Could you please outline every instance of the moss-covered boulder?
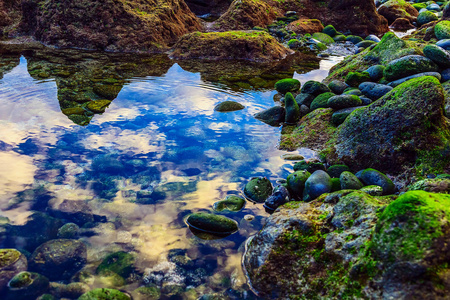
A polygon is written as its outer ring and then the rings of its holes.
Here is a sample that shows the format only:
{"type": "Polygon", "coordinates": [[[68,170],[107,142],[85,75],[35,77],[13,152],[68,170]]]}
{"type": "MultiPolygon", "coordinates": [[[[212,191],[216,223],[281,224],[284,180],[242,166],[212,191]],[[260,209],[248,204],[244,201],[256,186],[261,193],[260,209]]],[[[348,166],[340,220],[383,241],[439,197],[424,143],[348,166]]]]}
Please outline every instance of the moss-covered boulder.
{"type": "Polygon", "coordinates": [[[299,200],[303,199],[302,198],[306,180],[311,176],[311,173],[306,170],[300,170],[293,173],[291,173],[287,178],[287,187],[293,197],[299,200]]]}
{"type": "Polygon", "coordinates": [[[230,234],[238,230],[237,222],[224,216],[207,213],[196,213],[189,216],[186,221],[189,226],[194,228],[194,229],[213,234],[218,234],[220,235],[225,234],[230,234]]]}
{"type": "Polygon", "coordinates": [[[325,92],[327,93],[323,93],[314,98],[314,99],[311,104],[310,107],[311,110],[315,110],[319,108],[327,108],[329,107],[328,103],[329,99],[337,95],[331,92],[325,92]]]}
{"type": "Polygon", "coordinates": [[[286,27],[287,30],[291,30],[297,34],[307,34],[307,33],[311,34],[322,31],[324,28],[320,20],[314,19],[306,19],[302,18],[302,19],[289,23],[286,27]]]}
{"type": "Polygon", "coordinates": [[[425,56],[435,62],[439,67],[444,68],[449,68],[450,66],[450,53],[446,50],[438,46],[433,44],[429,44],[424,47],[423,51],[425,56]]]}
{"type": "Polygon", "coordinates": [[[421,26],[428,23],[438,20],[438,17],[433,12],[429,11],[423,11],[418,15],[417,20],[418,25],[421,26]]]}
{"type": "Polygon", "coordinates": [[[450,21],[446,20],[445,20],[436,24],[434,28],[434,32],[436,36],[439,40],[445,39],[449,39],[450,37],[450,21]]]}
{"type": "Polygon", "coordinates": [[[297,92],[300,88],[301,85],[299,80],[291,78],[288,78],[277,81],[275,84],[275,89],[280,93],[284,95],[285,94],[288,92],[297,92]]]}
{"type": "Polygon", "coordinates": [[[348,171],[345,171],[341,173],[339,178],[340,180],[341,189],[345,190],[347,189],[351,189],[358,190],[362,188],[364,186],[358,178],[352,173],[348,171]]]}
{"type": "MultiPolygon", "coordinates": [[[[447,144],[449,136],[448,127],[443,115],[444,96],[442,87],[437,79],[433,77],[421,77],[403,83],[375,102],[368,106],[355,110],[340,127],[335,144],[332,150],[340,160],[353,169],[360,169],[372,167],[382,171],[398,171],[404,167],[416,163],[429,163],[434,155],[443,155],[438,153],[447,144]]],[[[446,163],[441,157],[441,165],[446,163]]]]}
{"type": "Polygon", "coordinates": [[[306,180],[304,189],[303,194],[303,201],[310,201],[315,199],[321,195],[325,193],[329,193],[332,189],[332,185],[331,178],[325,171],[319,170],[311,174],[306,180]]]}
{"type": "Polygon", "coordinates": [[[223,200],[216,202],[213,206],[214,210],[219,211],[229,211],[236,212],[241,210],[245,205],[245,201],[246,200],[241,197],[232,195],[229,195],[223,200]]]}
{"type": "Polygon", "coordinates": [[[204,33],[198,32],[187,34],[180,38],[173,48],[173,52],[171,53],[171,57],[177,59],[194,59],[217,60],[225,59],[246,60],[262,62],[278,60],[282,59],[293,52],[279,43],[269,33],[262,31],[231,31],[227,32],[212,32],[204,33]],[[246,48],[246,52],[241,50],[246,48]]]}
{"type": "Polygon", "coordinates": [[[295,99],[291,93],[287,93],[285,96],[285,112],[286,110],[285,119],[285,123],[288,124],[296,124],[299,120],[301,115],[299,106],[298,105],[295,99]]]}
{"type": "Polygon", "coordinates": [[[416,21],[419,14],[417,10],[409,3],[403,0],[390,0],[382,4],[378,9],[378,13],[385,17],[388,21],[389,24],[392,24],[396,19],[401,18],[407,19],[411,22],[416,21]]]}
{"type": "Polygon", "coordinates": [[[30,270],[36,271],[52,280],[68,279],[84,266],[87,260],[87,249],[85,244],[81,241],[69,239],[55,239],[47,242],[38,247],[33,253],[29,261],[29,266],[30,270]]]}
{"type": "Polygon", "coordinates": [[[49,280],[44,276],[40,274],[32,272],[23,271],[17,274],[9,281],[8,286],[8,292],[5,300],[23,300],[34,299],[38,296],[44,293],[48,290],[49,286],[49,280]]]}
{"type": "Polygon", "coordinates": [[[345,165],[341,164],[336,164],[331,166],[325,171],[333,178],[339,178],[342,172],[349,171],[350,171],[349,167],[345,165]]]}
{"type": "Polygon", "coordinates": [[[347,94],[345,95],[340,95],[334,96],[329,98],[327,102],[327,107],[334,108],[332,109],[338,110],[346,108],[360,106],[362,103],[360,97],[356,95],[347,94]]]}
{"type": "Polygon", "coordinates": [[[302,86],[301,93],[315,95],[313,96],[317,96],[324,93],[330,92],[330,90],[327,85],[324,84],[320,82],[312,80],[308,81],[302,86]]]}
{"type": "Polygon", "coordinates": [[[356,175],[367,186],[374,185],[380,186],[383,190],[383,194],[386,195],[392,194],[395,192],[396,188],[394,184],[391,179],[384,174],[377,170],[370,168],[369,168],[357,173],[356,175]]]}
{"type": "Polygon", "coordinates": [[[214,110],[220,112],[229,112],[241,110],[245,108],[243,105],[235,101],[223,101],[215,106],[214,110]]]}
{"type": "Polygon", "coordinates": [[[410,55],[391,61],[386,67],[384,71],[384,76],[388,81],[392,81],[412,75],[421,73],[426,72],[434,72],[438,71],[438,66],[431,60],[425,57],[417,55],[410,55]]]}
{"type": "Polygon", "coordinates": [[[342,109],[335,111],[332,115],[332,121],[333,125],[338,126],[343,123],[348,116],[355,110],[362,107],[351,107],[349,108],[342,109]]]}
{"type": "Polygon", "coordinates": [[[86,293],[79,297],[78,300],[130,300],[131,298],[127,295],[119,291],[114,289],[102,288],[97,288],[86,293]]]}
{"type": "Polygon", "coordinates": [[[331,37],[333,37],[337,35],[338,33],[334,26],[332,25],[328,25],[323,28],[322,33],[324,33],[330,36],[331,37]]]}
{"type": "Polygon", "coordinates": [[[317,32],[312,35],[312,38],[317,40],[326,45],[329,45],[334,43],[334,41],[332,37],[331,37],[327,34],[319,32],[317,32]]]}
{"type": "Polygon", "coordinates": [[[246,197],[255,202],[260,203],[264,202],[272,193],[273,192],[273,188],[271,183],[267,178],[263,177],[255,177],[250,180],[246,185],[244,189],[244,193],[246,197]]]}
{"type": "Polygon", "coordinates": [[[102,274],[108,275],[108,273],[112,272],[120,276],[125,279],[129,277],[133,273],[136,271],[135,264],[134,266],[135,261],[135,257],[133,254],[119,251],[114,253],[110,254],[105,258],[103,260],[97,268],[96,272],[99,274],[104,275],[102,274]]]}

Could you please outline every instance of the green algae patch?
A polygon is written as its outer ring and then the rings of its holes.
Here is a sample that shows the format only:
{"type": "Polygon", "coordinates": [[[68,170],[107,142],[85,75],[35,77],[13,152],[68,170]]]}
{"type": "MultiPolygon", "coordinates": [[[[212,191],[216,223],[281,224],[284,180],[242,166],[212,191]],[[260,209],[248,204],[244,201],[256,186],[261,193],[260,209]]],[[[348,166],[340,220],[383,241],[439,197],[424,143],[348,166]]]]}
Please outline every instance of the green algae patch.
{"type": "Polygon", "coordinates": [[[229,31],[225,32],[211,32],[205,33],[197,32],[185,35],[177,42],[170,57],[179,59],[230,60],[228,59],[245,60],[263,62],[278,60],[285,58],[289,54],[293,52],[282,45],[276,39],[266,32],[262,31],[229,31]],[[246,52],[241,50],[246,48],[246,52]]]}
{"type": "Polygon", "coordinates": [[[218,234],[229,234],[234,232],[238,230],[237,222],[224,216],[211,214],[207,213],[196,213],[189,216],[186,221],[188,225],[198,230],[209,233],[218,234]]]}
{"type": "Polygon", "coordinates": [[[18,261],[21,256],[21,253],[18,251],[14,249],[0,249],[0,269],[15,263],[17,261],[18,261]]]}
{"type": "Polygon", "coordinates": [[[449,227],[450,209],[450,195],[444,194],[435,194],[422,191],[411,191],[402,195],[389,205],[386,208],[380,216],[372,242],[371,249],[382,259],[387,261],[406,260],[414,260],[423,259],[427,251],[432,247],[435,240],[444,235],[444,227],[449,227]]]}
{"type": "Polygon", "coordinates": [[[113,272],[126,279],[129,275],[135,271],[134,262],[135,264],[135,258],[132,254],[124,252],[116,252],[107,256],[97,268],[97,274],[108,274],[109,272],[113,272]]]}
{"type": "Polygon", "coordinates": [[[130,297],[123,293],[119,291],[114,289],[103,288],[100,288],[89,291],[78,298],[78,300],[130,300],[130,297]]]}

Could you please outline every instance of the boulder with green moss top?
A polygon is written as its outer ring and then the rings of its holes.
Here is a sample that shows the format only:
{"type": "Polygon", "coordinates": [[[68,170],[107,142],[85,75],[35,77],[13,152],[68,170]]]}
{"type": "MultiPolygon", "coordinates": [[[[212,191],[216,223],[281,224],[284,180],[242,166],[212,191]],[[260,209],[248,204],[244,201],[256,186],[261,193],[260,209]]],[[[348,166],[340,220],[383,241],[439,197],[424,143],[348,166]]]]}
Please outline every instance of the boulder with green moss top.
{"type": "Polygon", "coordinates": [[[186,220],[187,224],[194,229],[213,234],[220,234],[218,235],[226,234],[230,234],[238,230],[237,222],[224,216],[207,213],[194,213],[189,216],[186,220]]]}
{"type": "Polygon", "coordinates": [[[223,101],[215,106],[214,110],[220,112],[229,112],[241,110],[245,108],[243,105],[235,101],[223,101]]]}
{"type": "Polygon", "coordinates": [[[280,149],[291,151],[295,150],[300,147],[305,147],[313,149],[322,149],[327,142],[331,139],[336,130],[331,121],[333,110],[330,108],[318,108],[301,118],[296,128],[283,128],[280,144],[280,149]]]}
{"type": "Polygon", "coordinates": [[[368,81],[370,81],[370,76],[368,72],[349,72],[345,79],[345,83],[352,87],[357,87],[362,83],[368,81]]]}
{"type": "Polygon", "coordinates": [[[417,20],[418,25],[421,26],[428,23],[438,20],[438,17],[433,12],[429,11],[423,11],[418,15],[417,20]]]}
{"type": "Polygon", "coordinates": [[[445,20],[436,24],[436,25],[434,28],[434,32],[436,36],[439,40],[445,39],[449,39],[450,37],[450,21],[446,20],[445,20]]]}
{"type": "Polygon", "coordinates": [[[361,106],[357,107],[352,107],[339,110],[335,111],[332,116],[332,121],[333,125],[338,126],[343,123],[348,116],[355,110],[361,107],[361,106]]]}
{"type": "Polygon", "coordinates": [[[333,25],[327,25],[327,27],[326,25],[322,31],[325,35],[326,34],[331,37],[335,37],[337,35],[337,31],[334,27],[333,25]]]}
{"type": "Polygon", "coordinates": [[[86,293],[77,299],[80,300],[130,300],[131,298],[127,295],[119,291],[114,289],[102,288],[97,288],[86,293]]]}
{"type": "Polygon", "coordinates": [[[450,53],[446,50],[438,46],[433,44],[429,44],[424,47],[423,51],[425,56],[435,62],[439,67],[444,68],[449,68],[450,66],[450,53]]]}
{"type": "Polygon", "coordinates": [[[323,163],[315,161],[309,161],[303,160],[301,161],[296,163],[293,167],[294,171],[297,171],[306,170],[311,173],[315,172],[317,170],[321,170],[325,171],[326,169],[323,163]]]}
{"type": "Polygon", "coordinates": [[[5,300],[23,300],[34,299],[38,296],[44,293],[48,290],[49,284],[49,280],[44,276],[40,274],[32,272],[23,271],[17,274],[9,281],[8,286],[8,292],[5,300]]]}
{"type": "Polygon", "coordinates": [[[327,107],[334,108],[332,109],[338,110],[346,108],[355,107],[362,105],[362,102],[359,96],[355,95],[347,94],[343,95],[339,95],[335,96],[329,98],[327,102],[327,107]]]}
{"type": "Polygon", "coordinates": [[[302,199],[304,189],[306,180],[311,176],[311,173],[306,170],[299,170],[292,173],[287,177],[287,187],[293,197],[299,200],[302,199]]]}
{"type": "Polygon", "coordinates": [[[352,173],[348,171],[345,171],[340,174],[340,181],[341,187],[344,191],[346,189],[351,189],[358,190],[360,189],[364,186],[358,178],[352,173]]]}
{"type": "Polygon", "coordinates": [[[198,32],[187,34],[180,38],[173,48],[173,52],[171,53],[171,57],[177,59],[194,59],[217,60],[230,59],[263,62],[273,61],[282,59],[294,52],[276,41],[276,39],[266,32],[262,31],[229,31],[227,32],[212,32],[204,33],[198,32]],[[246,48],[246,52],[241,50],[246,48]]]}
{"type": "Polygon", "coordinates": [[[135,256],[130,253],[120,251],[110,254],[104,258],[100,265],[97,268],[96,272],[101,275],[107,275],[112,272],[120,276],[125,279],[126,279],[132,274],[136,272],[135,261],[135,256]]]}
{"type": "Polygon", "coordinates": [[[317,40],[326,45],[329,45],[334,43],[334,42],[333,38],[329,36],[330,35],[323,33],[317,32],[312,35],[312,38],[317,40]]]}
{"type": "Polygon", "coordinates": [[[298,105],[295,99],[291,93],[287,93],[285,96],[285,112],[286,110],[285,117],[285,123],[288,124],[296,124],[299,120],[301,115],[299,106],[298,105]]]}
{"type": "Polygon", "coordinates": [[[342,172],[349,171],[350,171],[349,167],[345,165],[341,164],[336,164],[331,166],[325,171],[333,178],[339,178],[342,172]]]}
{"type": "Polygon", "coordinates": [[[334,95],[336,94],[329,92],[325,92],[327,93],[323,93],[314,98],[314,99],[311,104],[310,107],[311,110],[315,110],[319,108],[327,108],[329,107],[328,103],[329,99],[337,95],[334,95]]]}
{"type": "Polygon", "coordinates": [[[448,161],[442,152],[450,137],[449,129],[443,113],[444,97],[443,90],[438,80],[433,77],[421,77],[403,83],[375,102],[368,106],[356,110],[348,116],[344,123],[340,126],[335,141],[332,146],[328,148],[331,152],[330,158],[335,157],[339,161],[343,162],[353,169],[360,169],[372,167],[385,172],[397,172],[408,166],[415,164],[428,165],[438,163],[433,169],[442,168],[448,161]],[[440,159],[436,161],[439,155],[440,159]]]}
{"type": "Polygon", "coordinates": [[[361,182],[368,186],[372,185],[376,185],[381,187],[383,191],[383,195],[387,195],[392,194],[395,192],[396,188],[394,184],[391,179],[384,174],[377,170],[370,168],[358,172],[355,176],[362,181],[361,182]]]}
{"type": "Polygon", "coordinates": [[[334,80],[328,84],[328,88],[334,93],[337,94],[341,94],[349,87],[345,82],[338,80],[334,80]]]}
{"type": "Polygon", "coordinates": [[[317,96],[324,93],[330,92],[330,89],[324,84],[320,82],[311,80],[309,81],[307,81],[303,86],[301,90],[301,93],[310,94],[317,96]]]}
{"type": "Polygon", "coordinates": [[[0,249],[0,294],[6,288],[7,284],[12,278],[16,274],[23,271],[27,271],[27,258],[22,253],[15,249],[0,249]]]}
{"type": "Polygon", "coordinates": [[[414,42],[409,41],[405,41],[399,38],[394,33],[390,32],[385,34],[379,43],[372,49],[368,49],[358,54],[346,57],[343,61],[334,66],[330,69],[329,76],[324,80],[327,84],[333,80],[343,80],[349,72],[362,71],[367,70],[369,67],[377,65],[386,65],[393,60],[408,55],[417,55],[421,54],[421,51],[414,42]]]}
{"type": "Polygon", "coordinates": [[[433,61],[428,58],[418,55],[410,55],[392,61],[387,65],[383,73],[387,81],[392,81],[412,75],[421,73],[426,72],[437,72],[439,68],[433,61]]]}
{"type": "Polygon", "coordinates": [[[288,92],[297,92],[300,88],[301,85],[299,80],[291,78],[288,78],[277,81],[275,84],[275,89],[280,93],[284,95],[285,94],[288,92]]]}
{"type": "Polygon", "coordinates": [[[214,210],[219,211],[223,211],[225,210],[235,212],[239,211],[243,208],[245,204],[245,200],[241,197],[232,195],[230,195],[226,197],[226,199],[216,202],[213,206],[214,210]]]}
{"type": "Polygon", "coordinates": [[[85,244],[81,241],[69,239],[55,239],[47,242],[38,247],[33,253],[29,261],[29,268],[46,276],[52,280],[68,279],[72,276],[84,266],[87,260],[87,249],[85,244]]]}
{"type": "Polygon", "coordinates": [[[250,180],[246,185],[244,189],[244,193],[246,197],[255,202],[260,203],[264,202],[272,193],[273,192],[273,188],[271,183],[267,178],[263,177],[255,177],[250,180]]]}
{"type": "Polygon", "coordinates": [[[415,22],[419,14],[417,10],[409,3],[403,0],[390,0],[382,4],[378,9],[378,13],[385,17],[388,21],[389,24],[392,24],[395,20],[399,18],[403,18],[408,20],[411,22],[415,22]]]}

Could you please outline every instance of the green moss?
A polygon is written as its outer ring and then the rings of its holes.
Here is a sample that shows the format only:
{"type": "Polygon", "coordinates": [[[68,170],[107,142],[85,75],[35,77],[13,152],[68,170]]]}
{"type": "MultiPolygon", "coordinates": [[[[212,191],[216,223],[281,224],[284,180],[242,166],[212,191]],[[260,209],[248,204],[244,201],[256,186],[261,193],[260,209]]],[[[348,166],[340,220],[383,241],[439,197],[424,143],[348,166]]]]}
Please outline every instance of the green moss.
{"type": "Polygon", "coordinates": [[[295,92],[299,90],[300,88],[300,81],[296,80],[298,79],[287,78],[285,79],[284,79],[277,81],[275,85],[275,89],[280,93],[282,94],[286,94],[288,92],[295,92]]]}
{"type": "Polygon", "coordinates": [[[15,263],[20,258],[21,254],[20,252],[14,249],[0,249],[0,269],[15,263]]]}
{"type": "Polygon", "coordinates": [[[352,87],[358,87],[361,83],[365,82],[370,81],[370,76],[368,72],[349,72],[345,79],[345,83],[352,87]]]}
{"type": "Polygon", "coordinates": [[[78,300],[130,300],[130,297],[129,297],[125,294],[117,290],[113,289],[102,288],[98,288],[88,292],[82,295],[78,300]]]}
{"type": "Polygon", "coordinates": [[[445,20],[436,24],[435,28],[434,26],[434,31],[436,36],[439,40],[444,39],[449,39],[450,37],[450,21],[446,20],[445,20]]]}
{"type": "Polygon", "coordinates": [[[315,110],[319,108],[328,108],[328,101],[331,97],[335,96],[335,94],[331,92],[327,92],[319,95],[315,98],[314,99],[311,104],[310,107],[311,110],[315,110]]]}
{"type": "Polygon", "coordinates": [[[33,282],[32,275],[30,272],[20,272],[20,273],[14,276],[9,283],[9,286],[13,288],[22,288],[28,286],[33,282]]]}
{"type": "Polygon", "coordinates": [[[317,32],[312,35],[312,38],[317,40],[326,45],[329,45],[334,43],[334,42],[333,38],[328,35],[329,34],[321,33],[317,32]]]}
{"type": "Polygon", "coordinates": [[[130,274],[134,272],[135,268],[134,269],[135,258],[132,254],[124,252],[116,252],[107,256],[97,268],[97,273],[102,274],[102,273],[113,272],[119,275],[124,278],[127,278],[130,274]]]}

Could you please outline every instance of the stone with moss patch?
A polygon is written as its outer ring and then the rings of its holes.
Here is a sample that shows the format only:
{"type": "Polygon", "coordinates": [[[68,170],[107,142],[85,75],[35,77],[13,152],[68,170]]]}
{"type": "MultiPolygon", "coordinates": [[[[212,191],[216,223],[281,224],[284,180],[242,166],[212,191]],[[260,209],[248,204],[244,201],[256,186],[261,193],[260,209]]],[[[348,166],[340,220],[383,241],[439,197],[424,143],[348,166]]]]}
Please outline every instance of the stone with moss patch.
{"type": "Polygon", "coordinates": [[[334,95],[336,94],[330,92],[326,92],[317,96],[312,102],[310,106],[311,111],[312,110],[315,110],[319,108],[327,108],[329,107],[328,103],[329,99],[337,95],[334,95]]]}
{"type": "Polygon", "coordinates": [[[440,22],[436,24],[436,25],[434,28],[434,32],[436,36],[439,40],[445,39],[449,39],[450,37],[450,21],[448,20],[444,20],[440,22]]]}
{"type": "Polygon", "coordinates": [[[429,11],[424,11],[420,13],[417,18],[417,23],[421,26],[428,23],[438,20],[438,18],[433,12],[429,11]]]}
{"type": "Polygon", "coordinates": [[[337,110],[347,108],[361,106],[362,102],[359,96],[355,95],[352,95],[346,94],[344,95],[340,95],[334,96],[329,98],[327,102],[327,106],[337,110]]]}
{"type": "Polygon", "coordinates": [[[312,38],[317,40],[326,45],[329,45],[334,43],[334,41],[332,37],[327,34],[323,33],[322,33],[317,32],[312,35],[312,38]]]}
{"type": "Polygon", "coordinates": [[[224,216],[207,213],[196,213],[189,216],[186,221],[188,225],[198,230],[209,233],[216,234],[230,234],[238,230],[237,222],[224,216]]]}
{"type": "Polygon", "coordinates": [[[95,113],[103,113],[107,107],[108,107],[111,102],[110,100],[94,100],[96,101],[91,101],[87,103],[86,108],[90,110],[95,113]]]}
{"type": "Polygon", "coordinates": [[[244,193],[246,197],[255,202],[260,203],[264,202],[272,193],[273,192],[273,188],[271,183],[267,178],[263,177],[255,177],[250,180],[246,185],[244,189],[244,193]]]}
{"type": "Polygon", "coordinates": [[[291,78],[288,78],[277,81],[275,84],[275,89],[280,93],[284,95],[285,94],[288,92],[295,92],[299,90],[301,85],[300,83],[301,82],[296,79],[291,78]]]}
{"type": "Polygon", "coordinates": [[[215,106],[214,110],[220,112],[229,112],[241,110],[245,108],[243,105],[235,101],[223,101],[215,106]]]}
{"type": "Polygon", "coordinates": [[[125,279],[129,277],[133,273],[135,272],[135,256],[130,253],[119,251],[121,252],[116,252],[108,255],[101,263],[97,268],[96,272],[99,274],[107,274],[108,272],[112,272],[120,276],[125,279]]]}
{"type": "Polygon", "coordinates": [[[345,83],[352,87],[357,87],[362,83],[368,81],[370,81],[370,76],[368,72],[349,72],[345,79],[345,83]]]}
{"type": "Polygon", "coordinates": [[[290,174],[287,178],[287,186],[292,196],[293,196],[297,199],[301,199],[302,198],[306,180],[311,176],[311,173],[305,170],[300,170],[290,174]]]}
{"type": "Polygon", "coordinates": [[[130,300],[131,298],[127,295],[119,291],[114,289],[102,288],[99,288],[92,290],[82,295],[78,300],[130,300]]]}
{"type": "Polygon", "coordinates": [[[287,93],[285,96],[285,112],[286,110],[285,117],[285,123],[288,124],[295,124],[299,121],[300,117],[300,109],[295,99],[291,93],[287,93]]]}
{"type": "Polygon", "coordinates": [[[242,198],[237,196],[231,195],[230,195],[226,197],[226,199],[216,202],[213,206],[214,210],[218,211],[222,211],[226,210],[235,212],[240,210],[244,207],[245,203],[245,199],[242,198]]]}

